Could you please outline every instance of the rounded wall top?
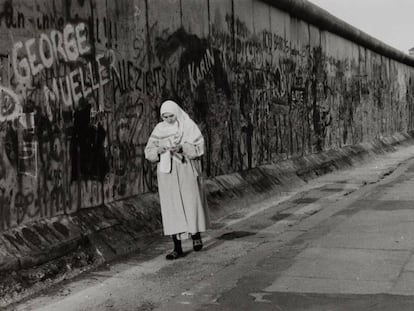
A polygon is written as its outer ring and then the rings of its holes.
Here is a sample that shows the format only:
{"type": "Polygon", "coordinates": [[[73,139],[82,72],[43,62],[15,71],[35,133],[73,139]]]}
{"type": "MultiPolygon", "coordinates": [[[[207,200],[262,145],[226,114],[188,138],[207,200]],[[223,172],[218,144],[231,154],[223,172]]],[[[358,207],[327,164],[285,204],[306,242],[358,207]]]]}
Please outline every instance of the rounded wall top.
{"type": "Polygon", "coordinates": [[[331,32],[383,55],[410,66],[414,66],[414,58],[395,48],[390,46],[336,17],[331,14],[327,11],[306,0],[260,0],[272,6],[284,11],[297,18],[305,21],[323,30],[331,32]]]}

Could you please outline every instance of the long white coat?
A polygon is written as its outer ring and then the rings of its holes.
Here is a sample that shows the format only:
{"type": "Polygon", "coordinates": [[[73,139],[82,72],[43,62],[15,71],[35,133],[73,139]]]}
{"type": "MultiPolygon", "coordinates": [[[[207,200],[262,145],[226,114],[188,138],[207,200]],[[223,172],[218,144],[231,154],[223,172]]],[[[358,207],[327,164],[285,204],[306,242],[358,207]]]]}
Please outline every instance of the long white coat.
{"type": "Polygon", "coordinates": [[[171,157],[171,173],[166,173],[160,172],[159,165],[159,157],[157,150],[160,142],[156,138],[152,137],[149,141],[145,149],[145,155],[148,160],[152,162],[158,162],[157,167],[157,174],[159,193],[164,234],[169,235],[187,233],[193,234],[199,232],[203,232],[209,227],[209,219],[206,200],[202,183],[200,156],[201,156],[204,150],[204,140],[200,139],[196,144],[185,143],[183,147],[184,153],[184,157],[182,162],[171,157]]]}

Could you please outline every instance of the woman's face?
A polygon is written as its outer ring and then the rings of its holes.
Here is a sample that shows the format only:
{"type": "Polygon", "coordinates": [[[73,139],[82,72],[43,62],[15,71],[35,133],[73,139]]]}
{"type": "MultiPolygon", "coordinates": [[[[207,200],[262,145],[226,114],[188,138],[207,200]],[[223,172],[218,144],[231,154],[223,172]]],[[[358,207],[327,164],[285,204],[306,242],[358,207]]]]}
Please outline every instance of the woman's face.
{"type": "Polygon", "coordinates": [[[176,115],[175,115],[171,113],[165,113],[163,114],[162,115],[162,119],[166,122],[170,124],[174,124],[176,121],[177,120],[176,115]]]}

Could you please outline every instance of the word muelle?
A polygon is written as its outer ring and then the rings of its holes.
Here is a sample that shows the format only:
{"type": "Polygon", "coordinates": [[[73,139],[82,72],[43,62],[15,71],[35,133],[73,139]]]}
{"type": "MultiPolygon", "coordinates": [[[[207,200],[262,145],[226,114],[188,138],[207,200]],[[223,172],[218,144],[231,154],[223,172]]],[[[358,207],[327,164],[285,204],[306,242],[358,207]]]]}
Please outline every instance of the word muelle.
{"type": "Polygon", "coordinates": [[[113,50],[109,50],[104,54],[98,54],[95,59],[96,63],[90,62],[74,69],[69,74],[56,78],[55,76],[51,81],[51,86],[44,85],[45,103],[49,118],[51,118],[50,109],[50,102],[52,101],[57,102],[62,101],[65,106],[76,108],[79,101],[82,97],[88,97],[92,92],[105,85],[112,80],[111,74],[117,74],[117,70],[115,67],[115,55],[113,50]],[[96,72],[93,67],[98,68],[97,73],[98,77],[96,77],[96,72]],[[108,64],[103,65],[102,60],[104,60],[108,64]]]}

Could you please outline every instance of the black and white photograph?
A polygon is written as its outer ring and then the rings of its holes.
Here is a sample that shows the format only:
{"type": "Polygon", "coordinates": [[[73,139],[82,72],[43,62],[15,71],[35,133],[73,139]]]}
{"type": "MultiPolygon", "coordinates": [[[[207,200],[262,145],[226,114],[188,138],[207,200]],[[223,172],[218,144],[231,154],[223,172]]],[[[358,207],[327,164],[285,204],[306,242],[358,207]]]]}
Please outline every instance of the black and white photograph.
{"type": "Polygon", "coordinates": [[[20,311],[414,311],[414,0],[0,0],[0,310],[20,311]]]}

